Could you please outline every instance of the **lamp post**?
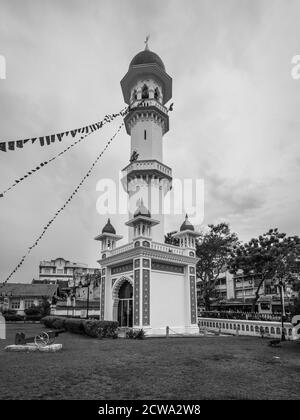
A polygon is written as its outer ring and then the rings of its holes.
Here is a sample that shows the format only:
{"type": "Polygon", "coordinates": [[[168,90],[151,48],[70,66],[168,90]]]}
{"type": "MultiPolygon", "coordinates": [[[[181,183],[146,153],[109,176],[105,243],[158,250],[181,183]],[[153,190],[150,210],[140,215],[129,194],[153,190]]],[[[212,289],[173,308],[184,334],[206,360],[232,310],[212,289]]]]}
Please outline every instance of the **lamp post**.
{"type": "Polygon", "coordinates": [[[285,341],[286,339],[284,332],[284,322],[285,314],[284,295],[284,288],[285,284],[283,280],[282,279],[278,279],[276,284],[277,288],[279,288],[281,304],[281,309],[282,307],[281,314],[281,341],[285,341]]]}
{"type": "Polygon", "coordinates": [[[82,287],[87,287],[87,297],[86,314],[86,319],[88,319],[89,305],[89,296],[90,292],[91,278],[90,274],[87,274],[85,277],[85,284],[83,284],[80,280],[79,286],[82,287]]]}

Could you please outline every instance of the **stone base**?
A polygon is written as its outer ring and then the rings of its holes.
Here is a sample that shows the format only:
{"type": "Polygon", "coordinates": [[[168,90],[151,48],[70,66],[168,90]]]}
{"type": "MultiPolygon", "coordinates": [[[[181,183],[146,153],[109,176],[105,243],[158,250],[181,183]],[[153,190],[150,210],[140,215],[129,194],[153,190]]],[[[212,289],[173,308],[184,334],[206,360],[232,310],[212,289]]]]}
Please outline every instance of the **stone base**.
{"type": "Polygon", "coordinates": [[[16,352],[33,352],[37,351],[42,352],[56,352],[62,349],[62,344],[52,344],[44,347],[35,345],[35,343],[29,343],[25,345],[10,345],[4,348],[5,351],[16,352]]]}
{"type": "MultiPolygon", "coordinates": [[[[199,336],[199,329],[197,325],[192,325],[188,326],[181,326],[183,327],[175,326],[169,326],[169,337],[184,336],[199,336]]],[[[165,336],[166,338],[166,327],[157,328],[145,327],[143,328],[146,334],[146,337],[161,337],[165,336]]]]}

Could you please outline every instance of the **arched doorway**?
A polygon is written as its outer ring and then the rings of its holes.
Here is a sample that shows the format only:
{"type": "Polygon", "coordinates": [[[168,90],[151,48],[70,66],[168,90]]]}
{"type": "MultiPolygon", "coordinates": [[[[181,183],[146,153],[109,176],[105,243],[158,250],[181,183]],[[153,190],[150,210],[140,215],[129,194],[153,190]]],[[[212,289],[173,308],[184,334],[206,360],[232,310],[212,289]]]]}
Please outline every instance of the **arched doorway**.
{"type": "Polygon", "coordinates": [[[129,281],[125,280],[122,284],[119,289],[118,296],[119,301],[118,302],[118,317],[119,327],[132,327],[133,323],[133,288],[129,281]]]}

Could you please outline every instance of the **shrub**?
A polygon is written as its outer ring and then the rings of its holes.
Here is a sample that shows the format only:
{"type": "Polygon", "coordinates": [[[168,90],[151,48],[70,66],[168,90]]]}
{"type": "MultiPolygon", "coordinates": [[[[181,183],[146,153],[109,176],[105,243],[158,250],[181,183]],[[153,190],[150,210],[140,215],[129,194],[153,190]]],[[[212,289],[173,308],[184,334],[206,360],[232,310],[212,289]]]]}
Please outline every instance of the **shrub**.
{"type": "Polygon", "coordinates": [[[11,314],[7,312],[6,312],[4,313],[3,314],[3,315],[6,321],[16,322],[17,321],[24,321],[24,316],[16,314],[15,312],[15,314],[11,314]]]}
{"type": "Polygon", "coordinates": [[[117,338],[117,334],[118,322],[112,321],[87,320],[76,318],[67,318],[55,316],[47,316],[40,321],[48,328],[60,329],[64,329],[72,333],[85,335],[96,338],[117,338]]]}
{"type": "Polygon", "coordinates": [[[141,340],[145,338],[146,335],[144,330],[142,329],[137,330],[131,329],[127,331],[126,332],[126,338],[131,339],[137,339],[141,340]]]}
{"type": "Polygon", "coordinates": [[[40,315],[41,317],[41,308],[37,306],[32,306],[28,308],[24,310],[24,311],[27,317],[28,316],[33,316],[31,315],[35,316],[40,315]]]}

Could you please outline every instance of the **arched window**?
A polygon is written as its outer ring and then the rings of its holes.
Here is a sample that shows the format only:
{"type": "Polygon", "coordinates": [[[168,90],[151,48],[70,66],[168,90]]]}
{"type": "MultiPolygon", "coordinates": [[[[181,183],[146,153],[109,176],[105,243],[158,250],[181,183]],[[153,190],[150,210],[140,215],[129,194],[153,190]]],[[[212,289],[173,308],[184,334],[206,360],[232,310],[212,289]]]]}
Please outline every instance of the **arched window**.
{"type": "Polygon", "coordinates": [[[131,299],[133,296],[133,289],[131,284],[127,281],[125,281],[121,286],[119,290],[119,294],[118,295],[119,299],[131,299]]]}
{"type": "Polygon", "coordinates": [[[132,98],[133,100],[137,100],[137,93],[136,89],[134,89],[132,94],[132,98]]]}
{"type": "Polygon", "coordinates": [[[160,96],[160,92],[158,88],[156,86],[154,93],[154,98],[157,100],[159,100],[160,96]]]}
{"type": "Polygon", "coordinates": [[[148,88],[146,84],[145,83],[142,89],[142,99],[146,99],[149,98],[149,92],[148,88]]]}

